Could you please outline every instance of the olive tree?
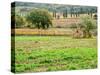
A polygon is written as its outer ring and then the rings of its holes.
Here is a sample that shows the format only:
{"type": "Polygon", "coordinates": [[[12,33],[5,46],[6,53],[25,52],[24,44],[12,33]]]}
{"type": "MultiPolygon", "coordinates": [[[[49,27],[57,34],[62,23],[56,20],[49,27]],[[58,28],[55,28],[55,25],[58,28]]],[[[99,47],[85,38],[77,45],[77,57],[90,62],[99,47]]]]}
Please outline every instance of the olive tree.
{"type": "Polygon", "coordinates": [[[84,16],[86,17],[81,17],[81,21],[79,25],[80,28],[82,29],[84,37],[90,38],[91,37],[92,37],[91,29],[92,30],[96,28],[96,20],[93,19],[89,16],[84,16]]]}

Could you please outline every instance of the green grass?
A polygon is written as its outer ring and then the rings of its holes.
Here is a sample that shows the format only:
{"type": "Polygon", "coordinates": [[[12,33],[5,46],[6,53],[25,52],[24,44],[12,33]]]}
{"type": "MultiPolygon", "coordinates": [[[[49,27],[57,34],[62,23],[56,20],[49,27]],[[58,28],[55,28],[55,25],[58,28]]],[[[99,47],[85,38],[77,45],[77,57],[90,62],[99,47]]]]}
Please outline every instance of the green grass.
{"type": "Polygon", "coordinates": [[[49,71],[66,70],[87,69],[96,68],[97,66],[97,47],[96,38],[86,39],[74,39],[69,37],[63,36],[16,36],[15,41],[16,46],[15,47],[15,57],[16,59],[15,64],[15,68],[16,72],[34,72],[49,71]]]}

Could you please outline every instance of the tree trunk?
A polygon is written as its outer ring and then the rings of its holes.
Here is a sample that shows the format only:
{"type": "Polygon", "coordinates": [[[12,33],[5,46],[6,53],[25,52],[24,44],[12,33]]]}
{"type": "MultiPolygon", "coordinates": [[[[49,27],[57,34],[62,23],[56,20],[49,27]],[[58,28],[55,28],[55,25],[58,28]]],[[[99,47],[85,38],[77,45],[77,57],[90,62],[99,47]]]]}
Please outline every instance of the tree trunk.
{"type": "Polygon", "coordinates": [[[86,32],[87,31],[83,30],[83,38],[86,38],[86,32]]]}
{"type": "Polygon", "coordinates": [[[87,38],[91,38],[92,36],[92,35],[89,30],[87,33],[87,38]]]}

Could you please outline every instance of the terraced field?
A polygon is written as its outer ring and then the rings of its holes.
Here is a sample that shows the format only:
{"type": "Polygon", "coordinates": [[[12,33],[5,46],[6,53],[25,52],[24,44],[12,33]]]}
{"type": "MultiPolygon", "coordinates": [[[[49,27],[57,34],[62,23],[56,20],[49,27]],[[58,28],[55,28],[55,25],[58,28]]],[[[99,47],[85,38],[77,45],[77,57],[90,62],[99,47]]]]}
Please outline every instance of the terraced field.
{"type": "MultiPolygon", "coordinates": [[[[87,69],[96,68],[97,66],[97,45],[96,38],[86,39],[74,39],[70,37],[62,36],[16,36],[15,39],[15,68],[15,72],[34,72],[51,71],[66,70],[87,69]]],[[[12,51],[14,50],[13,48],[12,51]]],[[[12,38],[13,40],[13,37],[12,38]]]]}

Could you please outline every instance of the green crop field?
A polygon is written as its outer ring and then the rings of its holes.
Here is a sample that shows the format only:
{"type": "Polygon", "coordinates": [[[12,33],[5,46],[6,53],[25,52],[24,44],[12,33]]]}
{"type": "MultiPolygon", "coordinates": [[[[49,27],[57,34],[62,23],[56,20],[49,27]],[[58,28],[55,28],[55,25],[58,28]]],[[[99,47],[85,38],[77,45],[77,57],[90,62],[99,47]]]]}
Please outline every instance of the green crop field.
{"type": "MultiPolygon", "coordinates": [[[[97,45],[96,38],[84,39],[75,39],[70,37],[62,36],[16,36],[15,39],[15,68],[15,72],[35,72],[50,71],[67,70],[89,69],[96,68],[97,66],[97,45]]],[[[12,38],[13,40],[13,37],[12,38]]],[[[12,50],[13,52],[13,49],[12,50]]]]}

